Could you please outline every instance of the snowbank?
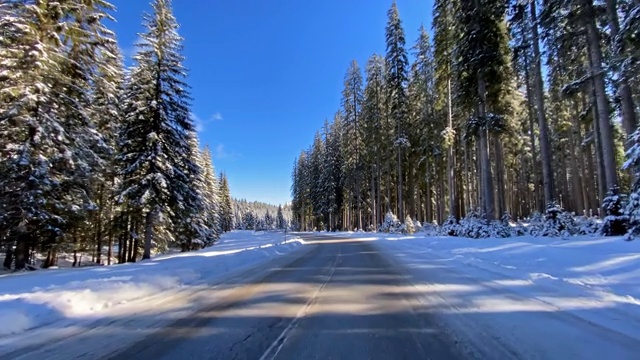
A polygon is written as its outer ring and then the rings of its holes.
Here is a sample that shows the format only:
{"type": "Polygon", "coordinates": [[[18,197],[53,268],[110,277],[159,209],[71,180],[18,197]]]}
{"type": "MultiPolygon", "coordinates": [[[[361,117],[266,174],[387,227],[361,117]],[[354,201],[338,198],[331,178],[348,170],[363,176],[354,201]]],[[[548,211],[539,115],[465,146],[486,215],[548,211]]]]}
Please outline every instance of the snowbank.
{"type": "MultiPolygon", "coordinates": [[[[98,318],[117,308],[122,308],[125,304],[154,296],[187,290],[189,287],[218,281],[236,272],[244,270],[290,252],[304,242],[289,235],[285,242],[283,233],[265,232],[235,231],[224,235],[217,245],[200,251],[159,256],[147,261],[131,264],[74,269],[63,269],[4,275],[0,275],[0,318],[3,324],[0,328],[0,336],[19,333],[31,329],[63,320],[73,320],[98,318]]],[[[153,306],[147,302],[146,306],[153,306]]]]}
{"type": "Polygon", "coordinates": [[[411,276],[413,287],[411,291],[423,299],[427,309],[437,314],[466,341],[473,343],[471,347],[486,351],[485,355],[497,356],[499,349],[506,358],[514,354],[528,358],[556,358],[561,354],[566,358],[595,359],[607,358],[626,359],[636,358],[640,339],[640,242],[625,242],[622,237],[573,237],[568,240],[528,237],[505,239],[477,239],[376,234],[359,234],[349,233],[349,237],[375,239],[374,244],[393,261],[403,266],[411,276]]]}

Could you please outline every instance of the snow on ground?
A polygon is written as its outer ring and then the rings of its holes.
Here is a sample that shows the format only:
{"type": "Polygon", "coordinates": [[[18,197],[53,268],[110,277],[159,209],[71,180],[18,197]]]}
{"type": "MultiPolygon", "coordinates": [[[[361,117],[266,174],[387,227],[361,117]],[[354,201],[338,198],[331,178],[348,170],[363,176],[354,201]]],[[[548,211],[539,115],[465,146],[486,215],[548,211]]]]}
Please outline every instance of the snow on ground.
{"type": "Polygon", "coordinates": [[[52,270],[0,275],[0,318],[2,322],[0,337],[48,325],[64,326],[76,321],[97,319],[109,315],[112,311],[135,310],[135,306],[153,307],[153,302],[145,301],[152,297],[165,297],[204,284],[214,283],[238,272],[288,253],[302,244],[302,240],[288,235],[286,241],[282,232],[265,232],[235,231],[224,235],[216,245],[200,251],[159,256],[147,261],[119,265],[84,268],[52,270]]]}
{"type": "Polygon", "coordinates": [[[379,234],[347,233],[351,237],[372,240],[377,247],[393,261],[404,266],[411,276],[412,292],[421,297],[427,310],[436,313],[474,347],[495,357],[498,348],[506,359],[512,356],[529,358],[634,359],[640,346],[640,241],[626,242],[620,237],[573,237],[566,240],[540,237],[522,237],[503,239],[477,239],[379,234]]]}

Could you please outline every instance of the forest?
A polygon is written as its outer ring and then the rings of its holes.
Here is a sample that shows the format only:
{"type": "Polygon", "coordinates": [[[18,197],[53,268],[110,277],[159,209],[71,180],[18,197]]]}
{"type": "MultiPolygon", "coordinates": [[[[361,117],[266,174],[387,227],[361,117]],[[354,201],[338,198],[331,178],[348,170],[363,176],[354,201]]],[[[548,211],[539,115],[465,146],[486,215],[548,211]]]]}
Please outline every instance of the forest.
{"type": "Polygon", "coordinates": [[[299,154],[293,166],[292,205],[296,227],[301,229],[388,231],[389,223],[444,225],[450,229],[471,218],[486,224],[538,219],[554,223],[561,232],[576,217],[599,225],[599,231],[606,235],[638,234],[640,221],[640,133],[637,119],[640,90],[638,59],[640,55],[640,2],[635,0],[434,0],[431,32],[422,26],[408,41],[395,0],[388,12],[385,54],[373,54],[362,67],[354,60],[346,69],[341,107],[317,132],[310,147],[299,154]]]}
{"type": "Polygon", "coordinates": [[[215,172],[209,148],[201,149],[190,110],[191,99],[181,52],[183,40],[178,33],[178,23],[173,14],[170,0],[153,0],[151,13],[142,15],[143,29],[131,67],[125,67],[122,52],[109,25],[114,22],[115,8],[105,0],[83,1],[16,0],[0,2],[0,232],[0,247],[5,253],[4,268],[20,270],[33,265],[35,254],[44,254],[43,268],[56,266],[58,252],[73,253],[76,261],[78,252],[90,252],[94,263],[133,262],[172,247],[187,251],[213,244],[222,233],[233,229],[232,201],[226,176],[215,172]]]}

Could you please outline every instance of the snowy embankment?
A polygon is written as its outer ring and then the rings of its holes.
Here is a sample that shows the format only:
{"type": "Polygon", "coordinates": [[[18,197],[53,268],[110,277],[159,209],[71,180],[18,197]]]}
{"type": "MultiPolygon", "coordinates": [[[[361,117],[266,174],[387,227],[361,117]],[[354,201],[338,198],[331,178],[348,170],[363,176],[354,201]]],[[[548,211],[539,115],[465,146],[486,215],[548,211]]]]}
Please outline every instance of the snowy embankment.
{"type": "Polygon", "coordinates": [[[369,238],[393,261],[402,265],[411,275],[414,293],[421,297],[428,310],[438,314],[468,341],[474,342],[473,347],[483,349],[495,357],[497,348],[507,359],[514,354],[531,358],[569,358],[592,359],[613,358],[618,359],[635,358],[640,341],[640,241],[627,242],[621,237],[600,237],[578,236],[566,240],[540,237],[524,237],[501,239],[473,239],[449,237],[429,237],[422,235],[396,235],[349,233],[350,237],[369,238]]]}
{"type": "Polygon", "coordinates": [[[159,256],[147,261],[119,265],[74,269],[64,269],[0,275],[0,317],[2,321],[0,336],[20,333],[27,330],[54,323],[58,326],[70,325],[77,321],[91,320],[110,315],[116,310],[119,314],[134,313],[140,308],[147,310],[153,308],[155,301],[159,303],[171,295],[187,292],[191,288],[218,282],[234,274],[291,252],[304,242],[300,239],[288,235],[286,241],[282,232],[263,232],[235,231],[224,235],[216,245],[199,251],[159,256]]]}

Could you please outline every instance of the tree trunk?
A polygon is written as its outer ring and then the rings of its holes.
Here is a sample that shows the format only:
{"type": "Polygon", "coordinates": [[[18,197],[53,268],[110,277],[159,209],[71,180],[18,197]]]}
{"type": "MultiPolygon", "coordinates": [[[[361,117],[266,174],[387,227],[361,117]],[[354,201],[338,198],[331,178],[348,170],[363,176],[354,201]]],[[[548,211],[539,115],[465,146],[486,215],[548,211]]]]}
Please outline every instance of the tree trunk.
{"type": "Polygon", "coordinates": [[[544,206],[547,206],[555,200],[553,174],[551,154],[551,147],[549,139],[549,131],[545,112],[543,79],[542,78],[541,53],[540,53],[538,27],[536,5],[536,1],[530,1],[530,7],[533,39],[534,63],[534,85],[536,93],[536,111],[539,125],[543,183],[545,202],[544,206]]]}
{"type": "Polygon", "coordinates": [[[107,265],[111,265],[113,253],[113,235],[114,237],[112,226],[109,230],[108,241],[107,261],[107,265]]]}
{"type": "Polygon", "coordinates": [[[10,270],[13,262],[13,258],[14,254],[13,250],[11,246],[7,246],[7,248],[5,254],[5,258],[3,264],[4,269],[6,270],[10,270]]]}
{"type": "MultiPolygon", "coordinates": [[[[481,173],[480,175],[482,186],[483,210],[487,219],[492,220],[496,218],[495,210],[493,182],[490,158],[489,153],[488,132],[484,124],[479,131],[480,169],[481,173]]],[[[485,117],[486,113],[486,83],[481,73],[478,73],[478,91],[479,97],[478,114],[481,119],[485,117]]]]}
{"type": "Polygon", "coordinates": [[[539,201],[540,191],[540,187],[537,162],[537,156],[534,126],[534,110],[535,108],[533,100],[533,95],[530,88],[530,78],[528,68],[528,57],[525,51],[525,80],[527,99],[528,104],[529,134],[530,141],[532,152],[532,162],[531,167],[534,185],[534,193],[535,209],[541,213],[543,212],[543,204],[539,201]]]}
{"type": "Polygon", "coordinates": [[[97,226],[95,242],[96,242],[96,248],[95,255],[97,264],[102,264],[102,248],[103,226],[102,222],[103,218],[103,210],[105,206],[104,201],[104,186],[101,185],[99,192],[99,200],[97,218],[97,222],[96,226],[97,226]]]}
{"type": "Polygon", "coordinates": [[[397,169],[398,173],[397,176],[398,180],[397,189],[397,199],[398,217],[402,223],[404,220],[404,213],[403,190],[403,184],[402,161],[402,147],[398,145],[398,158],[397,169]]]}
{"type": "Polygon", "coordinates": [[[414,170],[413,168],[409,168],[407,169],[408,177],[408,195],[407,193],[409,208],[408,215],[414,220],[416,219],[415,212],[415,181],[413,174],[414,170]]]}
{"type": "MultiPolygon", "coordinates": [[[[464,185],[465,191],[461,192],[461,193],[465,199],[465,207],[467,212],[473,208],[472,200],[473,192],[471,188],[470,174],[469,157],[470,155],[468,149],[469,144],[467,140],[463,142],[464,148],[464,175],[463,173],[464,181],[464,185]]],[[[463,216],[467,214],[465,212],[463,216]]]]}
{"type": "MultiPolygon", "coordinates": [[[[598,198],[600,202],[602,202],[607,191],[606,186],[605,168],[603,155],[602,150],[602,137],[600,129],[600,123],[598,120],[598,107],[595,101],[595,93],[592,93],[593,101],[592,106],[594,135],[595,141],[595,155],[597,163],[598,191],[598,198]]],[[[600,206],[598,206],[598,212],[600,215],[600,206]]]]}
{"type": "Polygon", "coordinates": [[[156,216],[155,212],[158,210],[152,208],[147,214],[145,218],[145,235],[144,250],[142,260],[150,259],[151,255],[150,253],[151,251],[152,242],[154,235],[154,226],[156,216]]]}
{"type": "Polygon", "coordinates": [[[136,262],[139,256],[139,247],[140,249],[139,242],[140,236],[137,234],[140,234],[140,222],[136,220],[134,230],[135,228],[135,233],[136,235],[132,246],[133,250],[132,255],[130,261],[132,262],[136,262]]]}
{"type": "Polygon", "coordinates": [[[503,214],[507,211],[506,207],[505,190],[504,160],[504,152],[501,140],[496,133],[493,138],[495,157],[496,168],[497,204],[497,218],[500,219],[503,214]]]}
{"type": "Polygon", "coordinates": [[[582,176],[583,172],[581,172],[579,166],[584,166],[584,160],[581,149],[581,137],[579,111],[578,103],[574,100],[572,102],[574,106],[574,116],[572,136],[572,141],[571,141],[573,148],[571,149],[572,161],[572,173],[574,193],[577,209],[583,213],[586,213],[586,200],[583,196],[584,192],[583,180],[582,176]]]}
{"type": "Polygon", "coordinates": [[[138,236],[136,224],[137,222],[137,217],[136,219],[132,219],[129,225],[128,238],[128,247],[127,262],[133,262],[134,241],[137,236],[138,236]]]}
{"type": "MultiPolygon", "coordinates": [[[[626,74],[618,69],[617,74],[619,77],[617,84],[618,95],[620,98],[622,112],[621,113],[623,127],[628,137],[636,130],[637,122],[634,102],[631,89],[629,85],[629,80],[626,74]]],[[[619,31],[619,24],[617,0],[606,0],[606,4],[611,40],[611,49],[614,58],[620,58],[623,56],[619,50],[623,50],[616,46],[616,41],[619,31]]],[[[625,147],[629,146],[628,142],[625,142],[625,147]]]]}
{"type": "Polygon", "coordinates": [[[377,217],[378,216],[377,207],[378,205],[376,201],[376,197],[375,176],[375,167],[372,167],[371,176],[371,196],[372,224],[373,228],[376,233],[378,228],[377,217]]]}
{"type": "MultiPolygon", "coordinates": [[[[376,174],[376,189],[377,187],[376,198],[376,227],[378,227],[382,222],[382,193],[381,195],[382,190],[381,185],[382,181],[381,168],[379,154],[377,155],[376,174]]],[[[380,152],[377,146],[376,147],[376,152],[380,152]]]]}
{"type": "Polygon", "coordinates": [[[14,266],[15,270],[22,270],[26,268],[27,262],[28,240],[29,235],[24,232],[18,232],[17,234],[15,254],[15,264],[14,266]]]}
{"type": "Polygon", "coordinates": [[[610,118],[609,104],[607,98],[602,58],[601,41],[595,19],[595,15],[593,5],[593,0],[583,0],[583,9],[586,13],[585,22],[587,33],[588,46],[591,69],[591,73],[593,81],[598,111],[598,122],[600,126],[600,132],[602,143],[602,152],[606,183],[606,189],[610,190],[617,187],[618,183],[617,172],[617,168],[615,160],[615,149],[613,133],[610,118]]]}
{"type": "Polygon", "coordinates": [[[425,176],[426,190],[425,195],[426,221],[432,224],[433,220],[432,205],[432,200],[431,196],[432,192],[431,187],[431,180],[429,163],[428,156],[425,161],[425,169],[426,167],[425,176]]]}
{"type": "MultiPolygon", "coordinates": [[[[449,213],[458,221],[458,204],[456,190],[456,179],[455,174],[456,160],[454,151],[455,141],[455,135],[453,138],[453,143],[448,144],[447,153],[447,172],[449,196],[449,213]]],[[[451,79],[447,77],[447,118],[448,128],[453,132],[452,108],[451,79]]]]}

